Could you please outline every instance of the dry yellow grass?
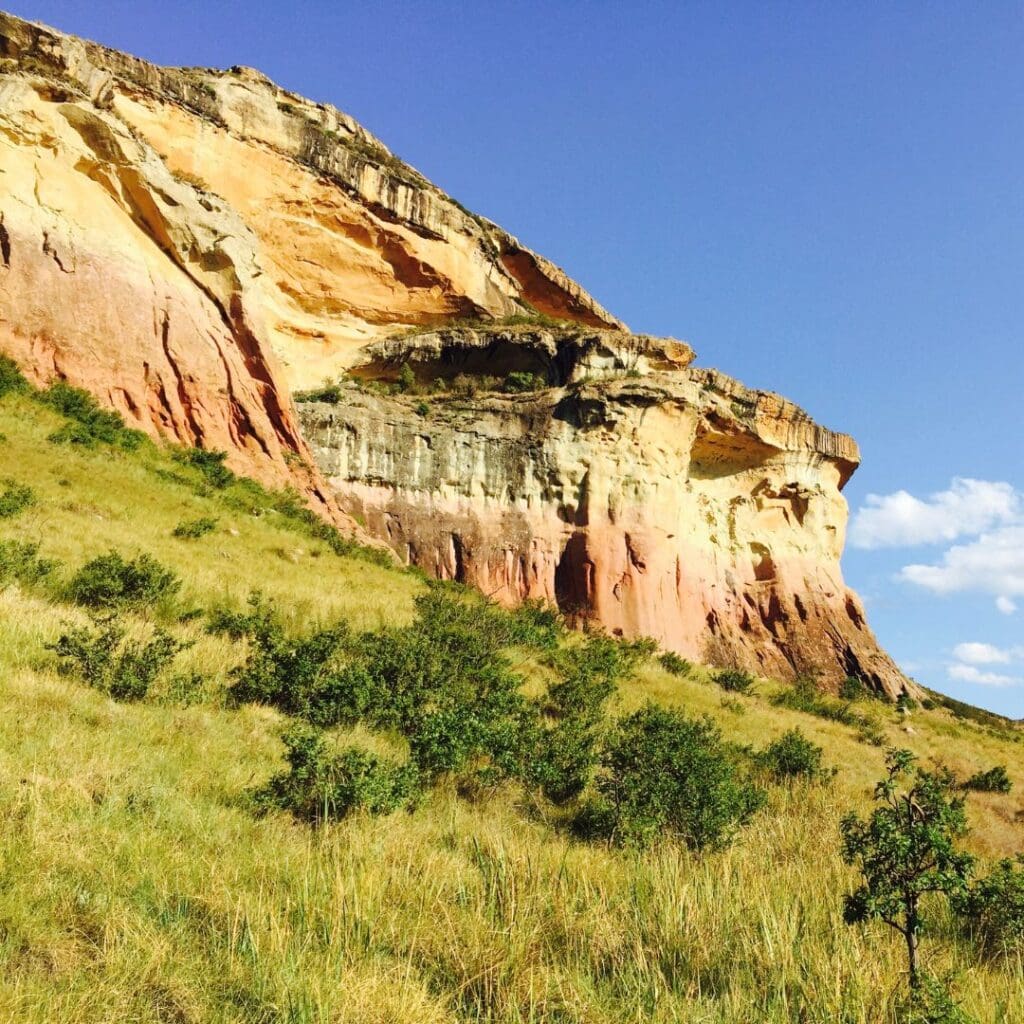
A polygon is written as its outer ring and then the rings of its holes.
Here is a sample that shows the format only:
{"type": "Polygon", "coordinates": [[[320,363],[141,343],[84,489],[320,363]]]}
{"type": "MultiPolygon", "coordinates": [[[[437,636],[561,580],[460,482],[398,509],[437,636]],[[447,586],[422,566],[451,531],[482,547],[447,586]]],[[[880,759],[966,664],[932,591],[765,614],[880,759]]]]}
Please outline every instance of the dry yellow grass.
{"type": "MultiPolygon", "coordinates": [[[[848,928],[841,921],[841,898],[852,877],[839,858],[838,821],[847,808],[865,805],[884,753],[858,740],[849,728],[770,705],[771,683],[725,707],[722,692],[703,678],[678,679],[649,664],[617,698],[620,711],[652,698],[713,716],[735,740],[760,746],[796,723],[821,744],[840,773],[829,787],[775,789],[768,807],[729,849],[699,857],[670,845],[642,856],[571,842],[520,794],[508,790],[473,804],[442,788],[414,811],[379,819],[360,817],[315,832],[283,815],[253,816],[245,794],[281,767],[280,715],[266,709],[225,707],[217,697],[239,652],[227,641],[183,627],[198,643],[179,660],[210,678],[206,701],[187,708],[155,700],[123,705],[58,674],[43,645],[82,613],[11,586],[0,593],[0,1021],[75,1024],[118,1022],[579,1022],[882,1024],[903,986],[901,949],[882,928],[848,928]]],[[[0,402],[0,475],[31,484],[40,499],[36,508],[0,525],[0,538],[36,539],[69,570],[108,548],[151,553],[184,577],[184,604],[241,603],[253,587],[275,596],[296,623],[344,616],[361,628],[405,618],[420,584],[412,575],[333,555],[271,516],[246,517],[155,473],[175,467],[160,453],[79,452],[45,442],[56,421],[32,402],[10,397],[0,402]],[[170,537],[176,523],[202,514],[220,518],[219,531],[193,542],[170,537]]],[[[882,709],[887,739],[966,772],[1006,763],[1016,787],[1010,796],[971,796],[972,847],[986,859],[1021,849],[1022,748],[1015,739],[937,711],[917,711],[906,722],[882,709]]],[[[941,912],[924,944],[928,971],[952,973],[965,1009],[986,1024],[1024,1021],[1024,963],[982,962],[941,912]]]]}

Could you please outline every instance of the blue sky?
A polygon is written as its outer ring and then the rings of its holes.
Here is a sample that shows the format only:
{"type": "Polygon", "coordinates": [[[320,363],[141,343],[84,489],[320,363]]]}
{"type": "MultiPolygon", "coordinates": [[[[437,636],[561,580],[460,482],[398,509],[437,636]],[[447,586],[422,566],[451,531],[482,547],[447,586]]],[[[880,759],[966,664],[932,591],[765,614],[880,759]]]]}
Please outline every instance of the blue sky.
{"type": "Polygon", "coordinates": [[[1024,716],[1024,440],[1022,433],[1024,286],[1024,10],[1019,3],[539,3],[310,3],[5,0],[7,9],[166,64],[255,65],[284,86],[346,110],[439,185],[560,264],[635,329],[687,338],[703,363],[795,399],[823,423],[857,437],[865,460],[845,492],[858,519],[844,563],[847,579],[866,599],[873,626],[895,657],[925,684],[1017,717],[1024,716]]]}

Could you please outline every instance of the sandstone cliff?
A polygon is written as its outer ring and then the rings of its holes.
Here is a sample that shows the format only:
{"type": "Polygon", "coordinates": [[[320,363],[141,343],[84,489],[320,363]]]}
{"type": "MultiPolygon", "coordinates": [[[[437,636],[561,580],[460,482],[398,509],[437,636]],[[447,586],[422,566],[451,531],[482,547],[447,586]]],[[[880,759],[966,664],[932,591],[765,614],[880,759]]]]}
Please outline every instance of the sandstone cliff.
{"type": "Polygon", "coordinates": [[[692,365],[693,351],[682,342],[633,335],[562,271],[490,222],[463,209],[343,112],[288,93],[254,70],[166,69],[0,13],[0,348],[40,383],[58,376],[82,385],[150,433],[229,452],[232,466],[275,485],[293,483],[335,518],[334,497],[401,556],[436,574],[472,582],[505,602],[537,595],[629,635],[648,634],[687,656],[785,677],[813,669],[830,686],[853,672],[893,695],[907,684],[867,628],[858,598],[844,587],[839,567],[847,510],[839,490],[859,461],[855,442],[817,426],[793,404],[692,365]],[[290,393],[348,372],[335,404],[294,405],[290,393]],[[404,366],[413,369],[431,398],[391,393],[404,366]],[[520,374],[528,394],[500,394],[500,379],[520,374]],[[522,321],[558,323],[553,329],[501,326],[522,321]]]}
{"type": "Polygon", "coordinates": [[[165,69],[0,12],[0,281],[0,345],[40,381],[57,375],[89,388],[143,429],[230,451],[233,465],[277,484],[293,477],[284,454],[302,449],[287,386],[314,384],[351,362],[360,345],[399,326],[435,323],[456,316],[499,316],[533,310],[598,325],[617,322],[561,271],[489,222],[471,215],[403,163],[346,114],[291,95],[252,70],[165,69]]]}
{"type": "Polygon", "coordinates": [[[839,491],[860,459],[853,439],[818,427],[795,405],[773,394],[751,391],[715,371],[686,368],[692,355],[684,345],[615,332],[459,330],[397,340],[371,351],[363,374],[386,377],[397,364],[415,367],[419,380],[436,384],[429,400],[351,384],[333,405],[317,402],[300,405],[302,425],[323,470],[375,536],[384,537],[401,556],[437,576],[465,581],[508,603],[535,596],[629,636],[648,635],[689,658],[785,678],[809,671],[833,688],[847,675],[859,675],[884,692],[899,692],[903,678],[868,629],[858,597],[844,586],[839,566],[848,509],[839,491]],[[481,369],[534,374],[538,389],[527,394],[455,393],[436,381],[472,382],[481,369]]]}

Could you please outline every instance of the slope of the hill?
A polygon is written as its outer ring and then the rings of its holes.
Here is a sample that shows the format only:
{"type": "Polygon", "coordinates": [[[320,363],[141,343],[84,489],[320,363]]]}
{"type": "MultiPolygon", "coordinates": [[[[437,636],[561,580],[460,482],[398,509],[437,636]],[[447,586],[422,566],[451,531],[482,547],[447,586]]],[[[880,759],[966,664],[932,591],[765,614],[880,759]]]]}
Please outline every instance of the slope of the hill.
{"type": "MultiPolygon", "coordinates": [[[[280,813],[256,817],[248,793],[282,767],[281,712],[224,700],[230,671],[245,655],[240,643],[205,633],[205,613],[216,607],[241,608],[253,587],[274,598],[298,633],[342,617],[360,630],[408,621],[421,579],[341,546],[341,555],[280,497],[236,482],[220,489],[196,467],[155,446],[89,448],[59,440],[66,421],[30,394],[0,397],[0,492],[31,488],[35,502],[0,520],[0,544],[39,542],[39,556],[56,561],[45,583],[0,584],[0,1019],[21,1022],[439,1022],[831,1022],[887,1024],[902,982],[902,948],[880,928],[854,929],[842,923],[841,898],[853,879],[839,858],[838,821],[849,808],[863,807],[882,767],[882,742],[902,745],[965,774],[1005,763],[1016,790],[971,797],[972,848],[986,861],[1021,849],[1021,734],[991,718],[971,722],[938,707],[904,716],[878,701],[858,704],[868,726],[856,728],[772,704],[778,684],[760,680],[753,695],[729,697],[699,668],[679,678],[650,660],[619,690],[610,713],[618,716],[650,699],[717,720],[730,740],[759,747],[795,725],[823,747],[838,776],[827,786],[771,787],[768,804],[725,850],[698,855],[667,841],[640,855],[571,839],[548,808],[514,787],[463,796],[454,783],[432,789],[416,810],[313,828],[280,813]],[[125,614],[142,631],[155,620],[178,638],[193,641],[143,701],[121,703],[58,671],[49,643],[88,616],[68,598],[66,582],[84,562],[113,548],[127,556],[149,553],[183,578],[175,610],[125,614]],[[175,537],[174,528],[203,519],[217,520],[205,536],[175,537]]],[[[939,976],[952,970],[963,1007],[984,1024],[1018,1020],[1024,1003],[1024,976],[1019,959],[983,959],[940,913],[925,938],[928,969],[939,976]]],[[[525,653],[513,659],[527,686],[538,685],[544,669],[525,653]]],[[[380,750],[392,740],[356,730],[356,739],[380,750]]]]}

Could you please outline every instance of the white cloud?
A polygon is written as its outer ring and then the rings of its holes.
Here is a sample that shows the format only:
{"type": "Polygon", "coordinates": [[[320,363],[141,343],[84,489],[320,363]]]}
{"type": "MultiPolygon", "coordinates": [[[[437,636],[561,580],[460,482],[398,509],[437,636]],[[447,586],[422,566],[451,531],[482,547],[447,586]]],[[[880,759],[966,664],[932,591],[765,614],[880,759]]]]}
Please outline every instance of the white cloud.
{"type": "Polygon", "coordinates": [[[974,642],[965,642],[957,645],[953,648],[953,655],[959,661],[975,665],[992,664],[1005,664],[1010,662],[1012,657],[1011,651],[1002,649],[988,643],[974,642]]]}
{"type": "Polygon", "coordinates": [[[932,494],[924,501],[903,490],[887,495],[868,495],[851,522],[850,542],[854,547],[868,549],[922,545],[952,541],[963,536],[975,536],[995,527],[1024,521],[1024,496],[1008,483],[954,477],[948,490],[932,494]]]}
{"type": "Polygon", "coordinates": [[[1017,610],[1017,604],[1010,598],[1000,594],[995,603],[998,611],[1005,615],[1013,615],[1017,610]]]}
{"type": "Polygon", "coordinates": [[[946,550],[938,564],[910,564],[899,571],[898,578],[939,594],[948,594],[967,591],[988,593],[995,596],[999,610],[1005,612],[1015,605],[1013,598],[1024,597],[1024,525],[1014,525],[985,533],[969,544],[955,545],[946,550]]]}
{"type": "Polygon", "coordinates": [[[1018,678],[1000,673],[983,670],[974,665],[956,663],[947,667],[947,674],[951,679],[988,686],[1002,687],[1018,685],[1022,681],[1018,678]]]}
{"type": "Polygon", "coordinates": [[[1024,682],[1019,676],[1006,674],[1006,670],[994,672],[989,666],[997,665],[1002,666],[1017,662],[1024,662],[1024,646],[1001,648],[988,643],[978,642],[963,642],[955,646],[952,652],[956,661],[947,666],[947,675],[952,679],[982,685],[1003,687],[1017,685],[1024,682]]]}

